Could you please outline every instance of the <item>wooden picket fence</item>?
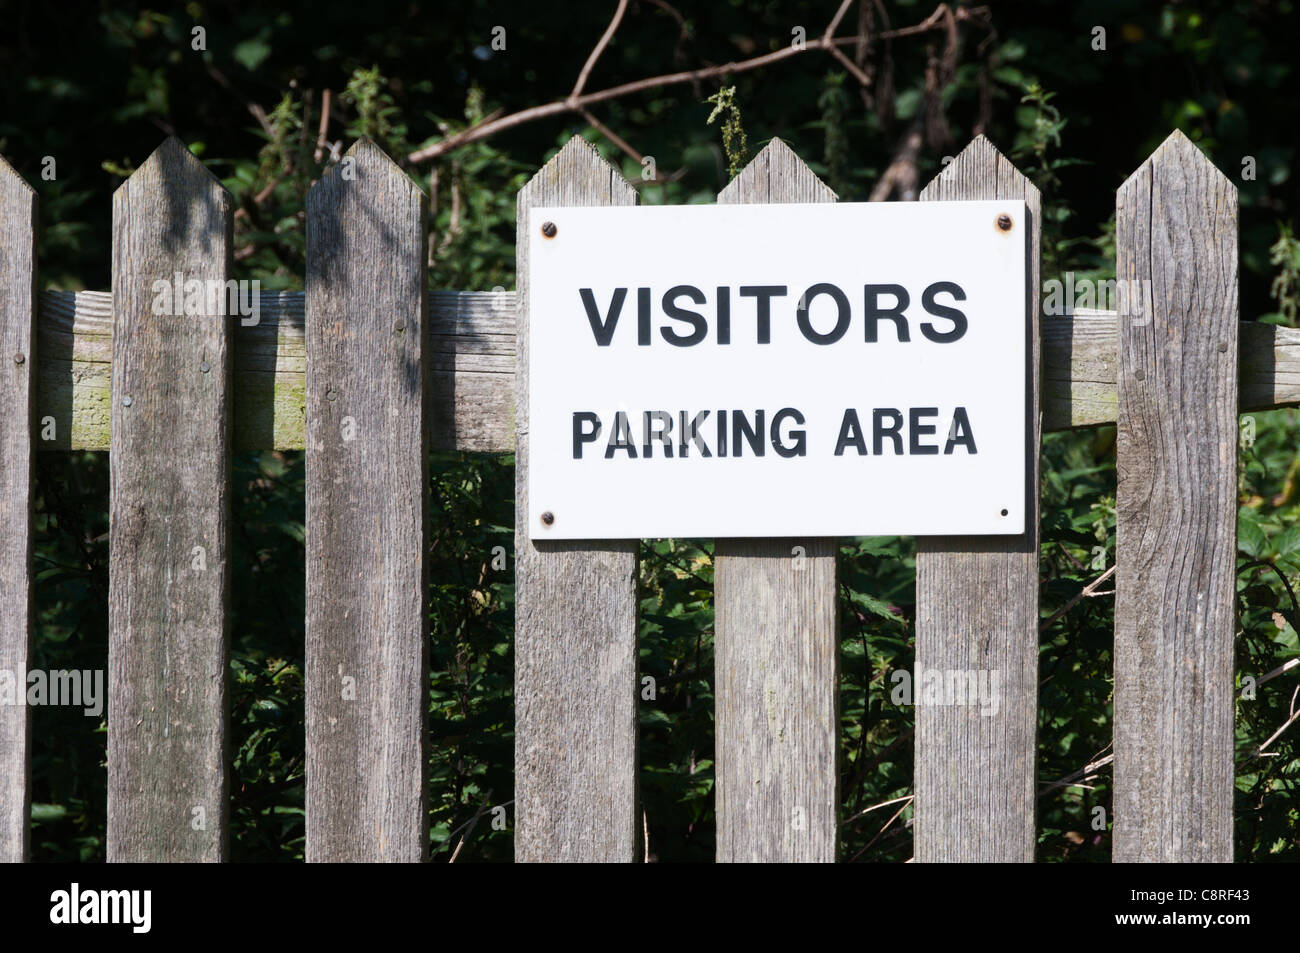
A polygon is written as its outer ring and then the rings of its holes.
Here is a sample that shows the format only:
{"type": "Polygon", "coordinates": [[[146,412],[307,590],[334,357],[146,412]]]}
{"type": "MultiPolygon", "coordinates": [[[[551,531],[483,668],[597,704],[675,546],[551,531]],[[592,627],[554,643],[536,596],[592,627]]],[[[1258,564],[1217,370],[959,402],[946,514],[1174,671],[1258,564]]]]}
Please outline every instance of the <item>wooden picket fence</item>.
{"type": "MultiPolygon", "coordinates": [[[[232,198],[177,139],[168,139],[114,195],[112,292],[36,292],[36,194],[0,159],[0,670],[25,673],[31,645],[32,451],[88,449],[111,452],[107,853],[110,860],[220,861],[228,856],[229,468],[232,451],[306,449],[306,854],[308,861],[420,861],[429,855],[425,792],[427,451],[449,448],[517,454],[514,850],[519,861],[639,861],[636,542],[534,543],[528,537],[528,241],[518,232],[518,293],[426,292],[426,196],[377,146],[362,140],[308,194],[306,293],[264,293],[256,327],[213,313],[179,318],[152,313],[152,281],[174,275],[225,282],[232,275],[232,198]]],[[[1300,403],[1300,332],[1237,321],[1237,191],[1184,136],[1175,132],[1117,192],[1117,276],[1153,288],[1149,321],[1103,312],[1039,319],[1039,192],[984,139],[978,137],[928,185],[921,200],[1024,199],[1029,210],[1026,534],[1019,537],[924,538],[917,541],[916,669],[1001,672],[1003,703],[993,717],[967,706],[919,706],[915,733],[915,858],[919,861],[1030,861],[1034,858],[1039,607],[1038,462],[1040,431],[1117,423],[1118,508],[1114,697],[1114,859],[1222,861],[1232,860],[1234,684],[1233,657],[1238,411],[1300,403]]],[[[716,806],[719,861],[834,861],[841,810],[837,779],[838,577],[836,539],[716,540],[716,806]]],[[[518,194],[519,223],[533,206],[635,205],[637,192],[585,142],[575,137],[518,194]]],[[[24,706],[0,706],[0,859],[28,856],[30,715],[24,706]]],[[[779,139],[757,156],[717,199],[727,203],[829,202],[836,198],[779,139]]]]}

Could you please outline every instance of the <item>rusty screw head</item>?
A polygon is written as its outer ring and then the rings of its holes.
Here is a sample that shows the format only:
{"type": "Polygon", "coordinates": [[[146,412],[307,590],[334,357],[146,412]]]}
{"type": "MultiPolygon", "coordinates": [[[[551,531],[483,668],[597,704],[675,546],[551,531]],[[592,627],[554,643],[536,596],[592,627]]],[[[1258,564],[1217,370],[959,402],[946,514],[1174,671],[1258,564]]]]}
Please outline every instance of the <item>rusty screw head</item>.
{"type": "Polygon", "coordinates": [[[541,513],[541,520],[544,525],[551,526],[554,522],[554,515],[549,511],[541,513]]]}
{"type": "Polygon", "coordinates": [[[1010,216],[1004,213],[999,215],[996,222],[998,228],[1003,231],[1009,231],[1012,227],[1012,220],[1010,216]]]}
{"type": "Polygon", "coordinates": [[[25,361],[25,355],[20,352],[14,354],[13,359],[15,364],[22,365],[25,361]]]}
{"type": "Polygon", "coordinates": [[[547,221],[542,224],[541,231],[544,236],[549,239],[556,236],[558,229],[554,222],[547,221]]]}

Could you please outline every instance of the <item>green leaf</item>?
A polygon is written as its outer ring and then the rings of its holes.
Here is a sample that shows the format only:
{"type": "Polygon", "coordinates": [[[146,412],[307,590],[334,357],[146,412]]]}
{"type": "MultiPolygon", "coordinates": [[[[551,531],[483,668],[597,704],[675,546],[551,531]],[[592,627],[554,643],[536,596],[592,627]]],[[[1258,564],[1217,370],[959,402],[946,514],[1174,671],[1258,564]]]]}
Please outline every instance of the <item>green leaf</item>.
{"type": "Polygon", "coordinates": [[[1252,512],[1244,510],[1239,513],[1238,526],[1238,547],[1240,551],[1255,558],[1263,558],[1269,549],[1268,538],[1256,520],[1252,512]]]}
{"type": "Polygon", "coordinates": [[[1280,556],[1293,553],[1300,549],[1300,524],[1291,524],[1277,539],[1274,544],[1276,554],[1280,556]]]}
{"type": "Polygon", "coordinates": [[[261,37],[246,40],[236,45],[233,51],[233,58],[250,71],[255,71],[271,53],[271,48],[261,37]]]}

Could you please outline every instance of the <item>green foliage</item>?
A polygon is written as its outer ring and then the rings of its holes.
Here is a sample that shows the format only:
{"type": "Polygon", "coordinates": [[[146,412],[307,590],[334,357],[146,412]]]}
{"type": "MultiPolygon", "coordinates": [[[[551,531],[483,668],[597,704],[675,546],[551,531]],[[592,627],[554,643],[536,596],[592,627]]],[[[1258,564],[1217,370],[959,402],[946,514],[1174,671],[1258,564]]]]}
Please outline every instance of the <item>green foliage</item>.
{"type": "Polygon", "coordinates": [[[353,72],[341,97],[342,102],[355,107],[355,116],[346,129],[350,137],[369,137],[392,155],[402,156],[410,149],[406,141],[406,126],[401,117],[401,112],[388,88],[388,84],[377,65],[368,70],[358,69],[353,72]]]}
{"type": "Polygon", "coordinates": [[[845,127],[849,105],[848,95],[844,88],[846,77],[844,72],[831,72],[826,75],[824,88],[817,102],[821,115],[818,123],[824,131],[823,161],[825,172],[824,181],[838,195],[847,195],[850,187],[847,177],[847,171],[850,161],[848,136],[845,127]]]}
{"type": "Polygon", "coordinates": [[[1297,309],[1300,305],[1300,241],[1294,235],[1289,225],[1279,225],[1279,235],[1277,241],[1270,249],[1270,263],[1278,269],[1270,288],[1270,294],[1276,302],[1282,323],[1291,327],[1296,327],[1297,309]]]}
{"type": "Polygon", "coordinates": [[[715,105],[707,120],[707,124],[713,124],[716,119],[722,118],[721,127],[724,152],[727,160],[728,178],[734,178],[744,167],[748,158],[748,140],[742,124],[740,107],[736,99],[736,87],[722,87],[705,101],[715,105]]]}
{"type": "Polygon", "coordinates": [[[1037,82],[1029,81],[1024,85],[1024,94],[1021,99],[1022,108],[1017,111],[1017,119],[1021,128],[1012,151],[1013,158],[1028,160],[1028,164],[1020,164],[1021,171],[1035,179],[1042,191],[1054,191],[1061,184],[1056,172],[1060,162],[1049,160],[1049,150],[1061,146],[1061,134],[1067,124],[1051,101],[1056,94],[1044,90],[1037,82]]]}

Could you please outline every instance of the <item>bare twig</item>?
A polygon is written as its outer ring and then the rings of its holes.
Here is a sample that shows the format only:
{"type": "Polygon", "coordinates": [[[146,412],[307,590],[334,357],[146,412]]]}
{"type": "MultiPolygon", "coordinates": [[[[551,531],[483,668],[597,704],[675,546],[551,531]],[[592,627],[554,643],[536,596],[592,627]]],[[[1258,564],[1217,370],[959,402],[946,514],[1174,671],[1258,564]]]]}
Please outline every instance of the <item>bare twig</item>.
{"type": "Polygon", "coordinates": [[[871,83],[871,78],[849,58],[832,43],[828,43],[827,49],[834,58],[841,63],[850,74],[864,87],[869,87],[871,83]]]}
{"type": "MultiPolygon", "coordinates": [[[[820,38],[798,45],[792,45],[752,58],[642,79],[590,93],[584,92],[588,77],[597,60],[608,45],[621,22],[627,3],[621,0],[613,18],[585,63],[572,91],[563,99],[531,107],[492,119],[486,119],[460,132],[411,152],[406,158],[407,164],[418,164],[441,156],[458,148],[533,121],[571,113],[579,114],[592,105],[636,93],[668,86],[746,72],[774,64],[809,51],[819,51],[831,54],[862,83],[870,84],[870,77],[839,51],[839,47],[861,44],[862,36],[836,38],[832,35],[850,0],[843,0],[830,27],[820,38]]],[[[950,29],[954,23],[987,15],[987,7],[952,9],[941,3],[925,22],[902,31],[888,31],[878,36],[886,40],[896,36],[917,34],[940,28],[950,29]]]]}
{"type": "Polygon", "coordinates": [[[628,143],[598,120],[592,113],[584,108],[579,110],[580,115],[594,128],[631,157],[638,163],[643,163],[644,156],[628,143]]]}
{"type": "Polygon", "coordinates": [[[857,0],[843,0],[843,1],[823,33],[823,40],[829,41],[834,35],[848,9],[857,0]]]}
{"type": "Polygon", "coordinates": [[[1294,696],[1293,699],[1293,710],[1288,720],[1253,752],[1251,756],[1244,761],[1252,760],[1253,758],[1265,756],[1276,756],[1275,752],[1268,752],[1265,750],[1268,746],[1285,732],[1288,728],[1300,718],[1300,710],[1294,710],[1294,696]]]}
{"type": "Polygon", "coordinates": [[[448,863],[454,863],[467,839],[472,833],[478,821],[482,816],[489,802],[493,791],[489,790],[474,814],[465,826],[469,827],[461,838],[449,859],[448,863]]]}
{"type": "Polygon", "coordinates": [[[1293,668],[1300,666],[1300,658],[1289,660],[1258,679],[1256,684],[1261,685],[1293,668]]]}
{"type": "Polygon", "coordinates": [[[586,61],[570,94],[569,100],[574,101],[581,95],[591,71],[616,31],[627,9],[628,0],[619,0],[618,6],[610,23],[586,61]]]}
{"type": "Polygon", "coordinates": [[[1114,759],[1114,753],[1101,757],[1095,757],[1093,761],[1069,775],[1054,782],[1043,782],[1038,796],[1041,797],[1047,793],[1058,788],[1069,787],[1079,787],[1092,788],[1087,783],[1081,783],[1093,780],[1100,769],[1112,763],[1114,759]]]}
{"type": "Polygon", "coordinates": [[[317,140],[314,153],[314,159],[317,163],[321,162],[327,143],[327,130],[330,119],[332,91],[326,87],[322,95],[321,115],[317,140]]]}
{"type": "Polygon", "coordinates": [[[895,804],[912,801],[915,795],[907,795],[873,805],[859,812],[848,819],[845,823],[849,823],[879,809],[895,804]]]}
{"type": "Polygon", "coordinates": [[[1113,575],[1117,566],[1113,566],[1089,584],[1078,594],[1040,626],[1040,632],[1046,631],[1054,622],[1085,598],[1094,594],[1099,586],[1113,575]]]}
{"type": "Polygon", "coordinates": [[[876,844],[885,833],[902,814],[914,797],[907,797],[907,803],[902,804],[899,808],[890,818],[875,836],[852,858],[850,862],[856,861],[872,847],[876,844]]]}

